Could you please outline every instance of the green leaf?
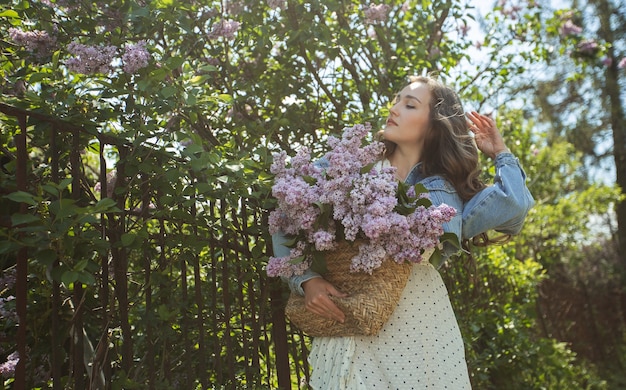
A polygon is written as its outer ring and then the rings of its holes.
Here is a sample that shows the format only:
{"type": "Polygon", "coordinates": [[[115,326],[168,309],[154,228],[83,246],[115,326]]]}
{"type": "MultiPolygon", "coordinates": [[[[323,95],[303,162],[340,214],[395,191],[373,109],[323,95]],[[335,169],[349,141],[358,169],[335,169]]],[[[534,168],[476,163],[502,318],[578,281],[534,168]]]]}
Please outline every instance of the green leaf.
{"type": "Polygon", "coordinates": [[[16,11],[12,10],[4,10],[6,11],[0,12],[0,17],[15,18],[19,18],[19,14],[16,11]]]}
{"type": "Polygon", "coordinates": [[[51,184],[45,184],[41,186],[42,190],[56,197],[59,195],[59,191],[56,186],[55,186],[51,184]]]}
{"type": "Polygon", "coordinates": [[[11,216],[12,226],[16,226],[24,224],[28,224],[33,222],[37,222],[41,221],[39,217],[35,215],[29,214],[15,214],[11,216]]]}
{"type": "Polygon", "coordinates": [[[59,190],[63,190],[65,189],[72,183],[73,179],[74,178],[68,177],[66,178],[65,178],[60,182],[59,183],[57,187],[59,190]]]}
{"type": "Polygon", "coordinates": [[[185,61],[186,60],[182,57],[171,57],[166,60],[166,62],[165,62],[168,68],[172,69],[180,67],[185,61]]]}
{"type": "Polygon", "coordinates": [[[303,255],[296,257],[290,260],[289,263],[295,265],[302,263],[305,259],[305,256],[303,255]]]}
{"type": "Polygon", "coordinates": [[[317,183],[317,179],[311,176],[303,175],[302,178],[307,184],[311,185],[315,185],[317,183]]]}
{"type": "Polygon", "coordinates": [[[61,276],[61,282],[67,286],[69,287],[73,283],[78,280],[79,273],[75,271],[71,270],[70,270],[63,272],[61,276]]]}
{"type": "Polygon", "coordinates": [[[323,252],[317,252],[317,251],[313,253],[313,258],[312,262],[311,267],[310,267],[312,271],[320,274],[324,274],[328,272],[325,256],[323,252]]]}
{"type": "Polygon", "coordinates": [[[233,99],[231,95],[227,94],[219,94],[217,97],[219,100],[225,103],[229,103],[232,102],[233,99]]]}
{"type": "Polygon", "coordinates": [[[80,208],[74,205],[75,201],[71,199],[60,199],[55,201],[50,204],[50,209],[51,213],[55,215],[59,219],[74,215],[80,208]]]}
{"type": "Polygon", "coordinates": [[[413,186],[416,196],[421,195],[419,194],[424,194],[429,192],[427,188],[421,183],[418,183],[413,186]]]}
{"type": "Polygon", "coordinates": [[[431,206],[432,206],[432,202],[430,199],[426,198],[420,198],[415,201],[415,206],[416,208],[420,206],[426,207],[427,208],[431,206]]]}
{"type": "Polygon", "coordinates": [[[166,99],[172,96],[177,92],[177,88],[174,86],[167,86],[160,91],[161,96],[166,99]]]}
{"type": "Polygon", "coordinates": [[[72,268],[76,271],[82,271],[86,268],[89,263],[89,260],[87,259],[83,259],[79,261],[78,261],[74,267],[72,268]]]}
{"type": "Polygon", "coordinates": [[[437,268],[441,266],[443,262],[443,258],[440,250],[437,247],[433,253],[430,258],[429,261],[435,268],[437,268]]]}
{"type": "Polygon", "coordinates": [[[455,233],[447,232],[445,232],[440,238],[440,242],[445,243],[443,242],[449,243],[449,244],[454,246],[457,250],[461,248],[458,237],[455,233]]]}
{"type": "Polygon", "coordinates": [[[360,169],[360,174],[362,175],[371,171],[371,170],[375,165],[377,163],[371,163],[366,165],[360,169]]]}
{"type": "Polygon", "coordinates": [[[158,307],[157,312],[158,316],[164,321],[168,321],[175,317],[176,313],[176,311],[175,310],[171,310],[164,304],[163,304],[158,307]]]}
{"type": "Polygon", "coordinates": [[[121,241],[123,246],[129,246],[135,241],[136,235],[133,233],[124,233],[121,237],[121,241]]]}
{"type": "Polygon", "coordinates": [[[0,254],[10,253],[19,249],[22,247],[20,244],[12,241],[4,240],[0,240],[0,254]]]}
{"type": "Polygon", "coordinates": [[[26,203],[35,206],[39,203],[39,198],[32,194],[22,191],[18,191],[14,192],[4,196],[6,198],[15,202],[22,203],[26,203]]]}
{"type": "Polygon", "coordinates": [[[55,263],[54,262],[58,257],[57,253],[53,250],[48,248],[36,252],[33,256],[38,262],[46,266],[51,266],[55,263]]]}
{"type": "Polygon", "coordinates": [[[50,77],[51,75],[51,73],[43,72],[36,72],[38,73],[33,73],[28,76],[28,80],[30,83],[34,83],[39,82],[50,77]]]}
{"type": "Polygon", "coordinates": [[[80,271],[82,272],[78,272],[77,278],[77,282],[78,281],[86,285],[92,286],[96,284],[96,280],[94,276],[90,273],[86,271],[80,271]]]}
{"type": "Polygon", "coordinates": [[[168,8],[172,6],[173,6],[173,0],[157,0],[156,3],[156,7],[159,8],[168,8]]]}
{"type": "Polygon", "coordinates": [[[99,201],[96,204],[93,208],[93,212],[96,213],[100,213],[118,212],[122,211],[117,207],[117,202],[110,198],[104,198],[99,201]]]}

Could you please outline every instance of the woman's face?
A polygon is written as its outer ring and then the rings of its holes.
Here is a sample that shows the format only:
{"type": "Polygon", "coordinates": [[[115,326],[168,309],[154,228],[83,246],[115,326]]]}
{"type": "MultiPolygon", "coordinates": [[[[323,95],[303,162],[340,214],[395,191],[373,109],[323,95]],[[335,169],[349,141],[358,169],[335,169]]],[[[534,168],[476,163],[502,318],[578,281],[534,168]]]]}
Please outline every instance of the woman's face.
{"type": "Polygon", "coordinates": [[[431,94],[426,85],[421,82],[413,82],[400,91],[396,97],[394,104],[391,109],[384,131],[384,135],[385,139],[394,143],[401,147],[411,145],[420,146],[423,142],[426,132],[430,126],[430,104],[431,94]]]}

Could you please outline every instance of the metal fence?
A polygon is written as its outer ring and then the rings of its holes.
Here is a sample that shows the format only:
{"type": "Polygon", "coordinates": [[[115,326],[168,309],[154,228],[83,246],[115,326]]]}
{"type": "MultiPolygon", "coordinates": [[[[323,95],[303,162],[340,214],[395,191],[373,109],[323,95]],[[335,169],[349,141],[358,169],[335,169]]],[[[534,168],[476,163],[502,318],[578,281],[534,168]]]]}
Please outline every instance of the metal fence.
{"type": "MultiPolygon", "coordinates": [[[[154,157],[164,165],[180,163],[115,138],[42,114],[0,104],[0,110],[9,120],[3,126],[16,126],[11,145],[3,145],[3,152],[16,163],[6,171],[1,190],[17,209],[12,215],[3,215],[3,229],[15,244],[3,252],[3,273],[15,269],[15,300],[18,323],[15,329],[15,347],[20,357],[11,386],[17,390],[37,386],[56,389],[163,388],[197,389],[222,388],[295,388],[308,379],[306,360],[307,339],[290,329],[282,311],[287,294],[282,283],[264,276],[262,257],[271,254],[265,212],[255,197],[239,198],[235,207],[231,198],[194,199],[198,192],[188,190],[185,199],[165,200],[154,183],[154,173],[140,170],[138,163],[154,157]],[[96,165],[87,167],[81,154],[85,136],[98,155],[96,165]],[[115,180],[111,180],[106,151],[112,145],[119,152],[115,180]],[[94,192],[88,169],[99,179],[101,196],[94,192]],[[45,149],[33,162],[33,154],[45,144],[45,149]]],[[[191,189],[199,183],[192,171],[183,179],[191,189]]]]}

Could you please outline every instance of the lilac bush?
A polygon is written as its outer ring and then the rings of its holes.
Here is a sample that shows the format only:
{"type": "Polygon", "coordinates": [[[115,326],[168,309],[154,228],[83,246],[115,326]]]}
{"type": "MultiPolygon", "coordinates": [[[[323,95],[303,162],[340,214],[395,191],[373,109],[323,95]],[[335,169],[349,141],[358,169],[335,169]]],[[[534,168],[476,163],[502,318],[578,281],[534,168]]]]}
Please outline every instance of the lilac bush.
{"type": "Polygon", "coordinates": [[[67,67],[72,71],[84,74],[95,74],[99,73],[104,74],[108,74],[112,69],[111,64],[117,52],[117,48],[114,46],[92,46],[86,45],[76,42],[72,42],[67,47],[67,49],[74,57],[68,59],[66,62],[67,67]]]}
{"type": "Polygon", "coordinates": [[[32,53],[38,58],[43,58],[48,56],[56,48],[57,40],[54,35],[50,35],[45,31],[36,30],[30,31],[24,31],[17,28],[9,28],[9,36],[16,45],[22,46],[32,53]]]}
{"type": "Polygon", "coordinates": [[[276,153],[270,170],[276,177],[271,193],[278,201],[278,208],[270,213],[269,222],[271,234],[281,232],[296,239],[289,255],[285,257],[271,257],[266,270],[269,276],[289,276],[301,274],[321,258],[317,253],[334,249],[340,240],[359,241],[359,254],[352,259],[351,270],[371,273],[388,258],[400,263],[407,261],[414,263],[421,262],[426,251],[436,248],[443,233],[442,224],[450,220],[456,214],[456,209],[444,204],[435,207],[431,204],[423,187],[409,186],[398,181],[395,176],[396,167],[384,167],[378,163],[384,147],[382,142],[363,142],[372,128],[367,124],[346,128],[341,139],[331,136],[326,140],[331,151],[325,155],[324,163],[314,163],[308,148],[302,148],[287,164],[287,154],[283,151],[276,153]]]}

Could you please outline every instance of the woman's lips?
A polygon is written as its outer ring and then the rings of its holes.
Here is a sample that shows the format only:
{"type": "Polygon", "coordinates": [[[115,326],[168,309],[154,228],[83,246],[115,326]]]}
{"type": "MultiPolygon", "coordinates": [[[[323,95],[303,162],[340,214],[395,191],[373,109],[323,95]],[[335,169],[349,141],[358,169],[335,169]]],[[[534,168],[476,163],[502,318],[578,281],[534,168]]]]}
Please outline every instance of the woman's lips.
{"type": "Polygon", "coordinates": [[[386,125],[389,126],[397,126],[397,123],[391,119],[388,119],[386,125]]]}

